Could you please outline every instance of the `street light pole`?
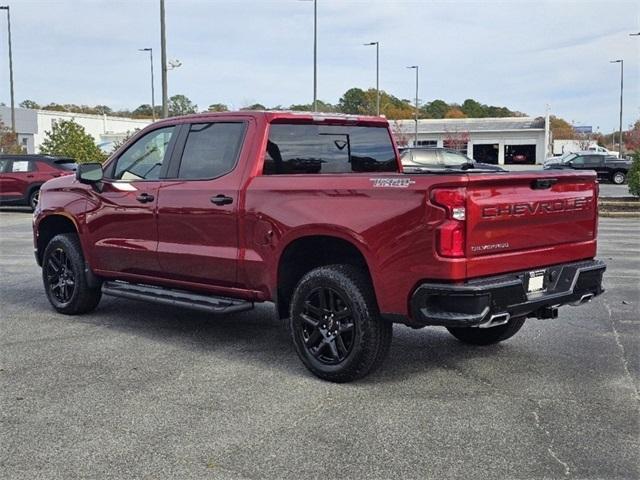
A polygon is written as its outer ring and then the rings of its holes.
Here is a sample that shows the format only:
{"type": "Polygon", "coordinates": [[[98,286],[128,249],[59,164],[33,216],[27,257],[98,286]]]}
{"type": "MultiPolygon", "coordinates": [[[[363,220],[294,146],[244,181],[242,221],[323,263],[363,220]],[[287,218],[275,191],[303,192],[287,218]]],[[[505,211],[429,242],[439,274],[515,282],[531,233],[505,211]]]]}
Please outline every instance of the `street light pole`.
{"type": "Polygon", "coordinates": [[[168,118],[168,97],[167,74],[166,42],[165,13],[165,7],[164,0],[160,0],[160,12],[161,46],[162,79],[162,118],[168,118]]]}
{"type": "Polygon", "coordinates": [[[419,65],[414,65],[406,67],[410,69],[415,69],[415,130],[414,143],[414,147],[417,147],[418,139],[418,106],[419,72],[419,65]]]}
{"type": "Polygon", "coordinates": [[[151,95],[152,117],[153,122],[156,120],[155,109],[155,103],[154,84],[154,80],[153,57],[153,48],[143,48],[138,51],[148,51],[150,55],[150,59],[151,81],[151,95]]]}
{"type": "Polygon", "coordinates": [[[618,59],[609,63],[620,63],[621,68],[620,73],[620,100],[619,123],[619,158],[623,158],[623,144],[624,146],[622,131],[623,106],[623,85],[624,59],[618,59]]]}
{"type": "Polygon", "coordinates": [[[15,117],[15,111],[14,88],[13,72],[12,53],[11,23],[10,20],[10,8],[7,4],[7,6],[0,6],[0,10],[7,10],[8,34],[8,45],[9,63],[10,85],[10,93],[11,115],[11,127],[12,133],[16,134],[15,117]]]}
{"type": "Polygon", "coordinates": [[[377,93],[376,102],[376,115],[380,117],[380,101],[379,78],[379,42],[378,41],[374,42],[371,42],[363,45],[367,46],[371,46],[376,45],[376,95],[377,93]]]}
{"type": "Polygon", "coordinates": [[[314,68],[313,91],[313,110],[317,112],[317,0],[314,0],[314,68]]]}

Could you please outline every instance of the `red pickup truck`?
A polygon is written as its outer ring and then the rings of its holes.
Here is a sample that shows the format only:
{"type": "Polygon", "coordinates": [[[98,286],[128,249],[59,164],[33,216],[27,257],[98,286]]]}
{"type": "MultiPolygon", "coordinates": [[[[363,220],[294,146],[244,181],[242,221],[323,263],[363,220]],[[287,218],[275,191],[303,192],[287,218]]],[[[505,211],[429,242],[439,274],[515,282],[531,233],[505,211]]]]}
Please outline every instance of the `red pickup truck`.
{"type": "Polygon", "coordinates": [[[275,302],[279,316],[286,320],[297,353],[308,370],[326,380],[344,382],[360,378],[381,364],[390,347],[393,322],[415,327],[444,326],[460,341],[477,345],[494,344],[515,335],[527,318],[555,318],[560,305],[584,303],[602,292],[603,262],[594,259],[596,252],[598,186],[593,171],[498,172],[485,170],[471,162],[403,170],[387,121],[381,118],[285,112],[241,112],[187,116],[155,122],[126,143],[104,164],[81,164],[75,175],[51,180],[43,185],[34,220],[34,247],[49,302],[62,314],[81,314],[95,309],[102,294],[194,308],[217,314],[251,309],[256,302],[275,302]]]}

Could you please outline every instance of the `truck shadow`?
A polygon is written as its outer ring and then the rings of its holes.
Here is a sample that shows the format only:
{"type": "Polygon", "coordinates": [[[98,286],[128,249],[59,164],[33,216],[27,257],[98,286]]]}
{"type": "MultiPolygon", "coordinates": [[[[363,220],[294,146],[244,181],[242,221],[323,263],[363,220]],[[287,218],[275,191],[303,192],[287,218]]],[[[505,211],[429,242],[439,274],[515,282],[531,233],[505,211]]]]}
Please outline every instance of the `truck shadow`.
{"type": "MultiPolygon", "coordinates": [[[[102,301],[95,313],[72,319],[68,317],[61,318],[118,330],[170,344],[175,347],[245,362],[249,364],[262,364],[270,369],[277,368],[292,376],[314,378],[304,367],[297,357],[283,321],[277,318],[272,304],[259,305],[252,311],[234,314],[214,316],[195,311],[106,297],[102,301]]],[[[507,343],[488,347],[473,347],[460,343],[444,330],[435,328],[416,330],[396,324],[390,353],[380,370],[357,383],[358,385],[399,382],[404,378],[421,375],[430,370],[452,369],[455,373],[461,371],[456,366],[459,362],[493,360],[502,356],[525,355],[518,362],[535,362],[538,352],[527,349],[520,351],[507,343]]]]}

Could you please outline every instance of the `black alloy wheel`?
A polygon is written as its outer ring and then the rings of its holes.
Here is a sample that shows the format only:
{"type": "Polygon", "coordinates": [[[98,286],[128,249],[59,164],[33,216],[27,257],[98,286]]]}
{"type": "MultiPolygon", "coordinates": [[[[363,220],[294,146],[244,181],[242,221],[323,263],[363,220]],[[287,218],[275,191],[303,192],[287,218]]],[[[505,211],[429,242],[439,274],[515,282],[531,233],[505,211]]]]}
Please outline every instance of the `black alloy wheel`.
{"type": "Polygon", "coordinates": [[[304,301],[304,313],[300,314],[303,321],[301,332],[305,349],[320,362],[326,365],[335,365],[344,361],[352,350],[355,341],[356,325],[353,320],[352,308],[346,298],[340,292],[328,287],[320,287],[311,291],[304,301]]]}
{"type": "Polygon", "coordinates": [[[48,258],[45,267],[48,286],[49,291],[52,297],[56,299],[61,304],[66,304],[70,302],[73,296],[76,284],[75,276],[70,258],[62,248],[56,248],[48,258]]]}
{"type": "Polygon", "coordinates": [[[89,312],[96,308],[101,298],[101,283],[96,276],[97,283],[90,285],[87,279],[86,271],[88,267],[85,261],[80,243],[77,235],[70,233],[57,235],[48,243],[42,257],[42,275],[43,283],[48,300],[56,311],[69,315],[75,315],[89,312]]]}
{"type": "Polygon", "coordinates": [[[315,375],[322,379],[334,382],[347,382],[362,378],[379,367],[388,353],[392,337],[392,325],[380,315],[371,281],[366,271],[356,266],[335,264],[319,267],[306,273],[298,283],[293,293],[290,306],[289,329],[297,354],[305,366],[315,375]]]}

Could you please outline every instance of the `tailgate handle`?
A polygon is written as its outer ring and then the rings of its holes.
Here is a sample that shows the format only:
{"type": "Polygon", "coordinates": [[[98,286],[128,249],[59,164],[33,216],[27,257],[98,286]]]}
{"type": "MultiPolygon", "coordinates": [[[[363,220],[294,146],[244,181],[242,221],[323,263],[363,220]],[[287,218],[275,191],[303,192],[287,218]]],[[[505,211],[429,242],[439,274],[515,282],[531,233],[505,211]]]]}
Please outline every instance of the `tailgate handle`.
{"type": "Polygon", "coordinates": [[[557,183],[558,179],[556,178],[545,178],[543,179],[537,179],[532,182],[532,188],[535,189],[547,189],[549,188],[556,183],[557,183]]]}

